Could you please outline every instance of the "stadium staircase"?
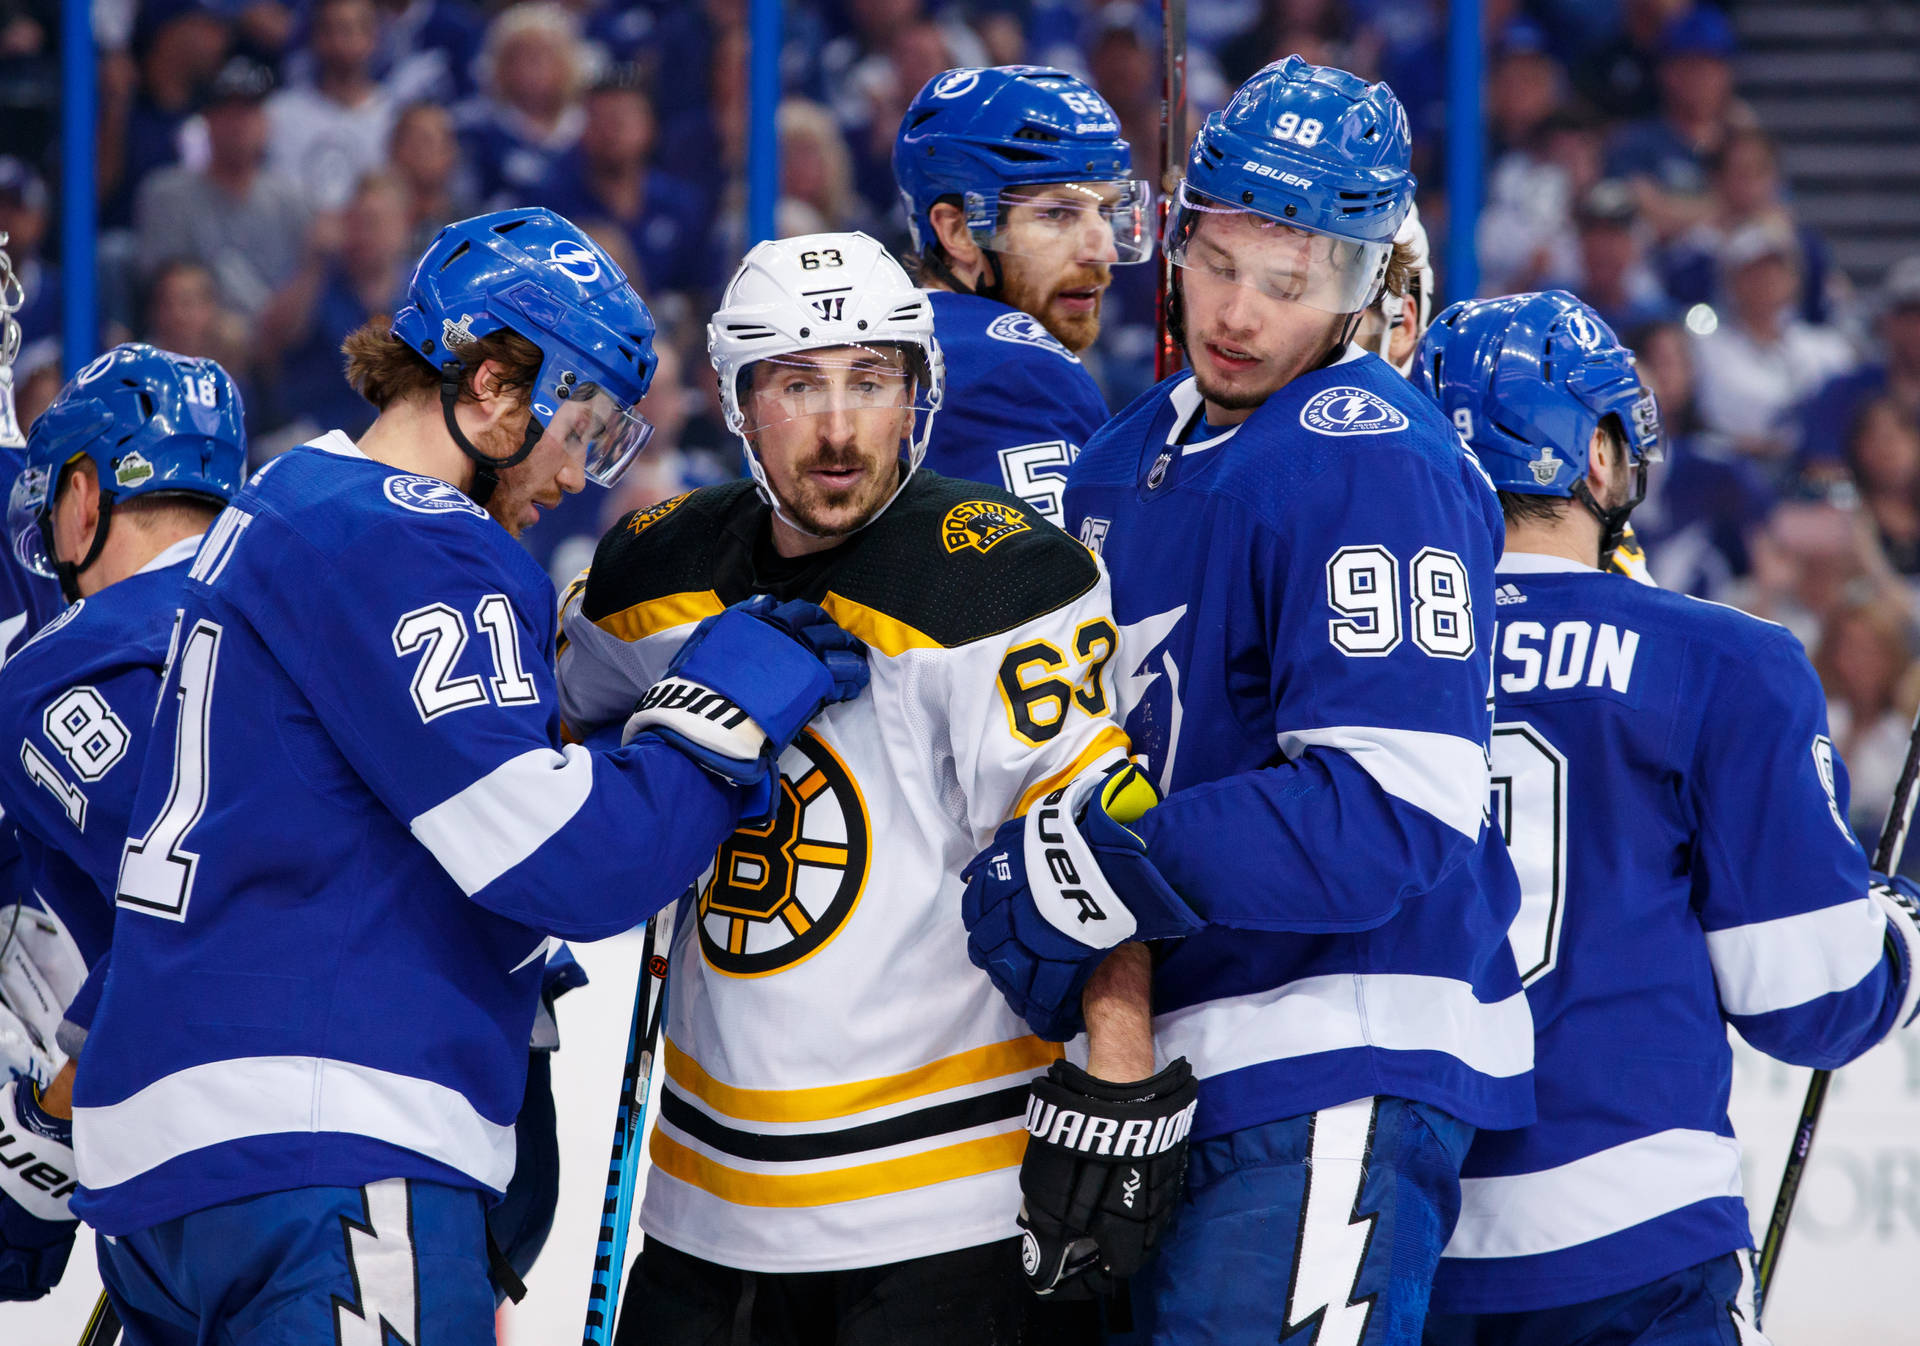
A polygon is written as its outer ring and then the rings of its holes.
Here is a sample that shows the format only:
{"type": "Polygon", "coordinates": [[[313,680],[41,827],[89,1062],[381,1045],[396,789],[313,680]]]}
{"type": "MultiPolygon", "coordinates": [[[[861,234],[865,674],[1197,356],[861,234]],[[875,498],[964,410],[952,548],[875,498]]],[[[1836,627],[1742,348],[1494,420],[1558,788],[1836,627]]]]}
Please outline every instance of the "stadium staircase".
{"type": "Polygon", "coordinates": [[[1920,250],[1920,5],[1907,0],[1740,0],[1729,9],[1742,48],[1735,61],[1738,90],[1779,146],[1780,160],[1800,217],[1826,235],[1839,265],[1862,287],[1874,286],[1892,261],[1920,250]]]}

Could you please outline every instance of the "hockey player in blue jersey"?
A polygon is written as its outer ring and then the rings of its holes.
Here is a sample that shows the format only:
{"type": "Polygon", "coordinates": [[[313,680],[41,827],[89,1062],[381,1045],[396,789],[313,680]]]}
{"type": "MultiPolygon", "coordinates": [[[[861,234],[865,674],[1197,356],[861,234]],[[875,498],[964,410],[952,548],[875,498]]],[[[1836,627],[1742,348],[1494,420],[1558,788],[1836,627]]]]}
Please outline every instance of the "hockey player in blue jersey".
{"type": "MultiPolygon", "coordinates": [[[[1159,1051],[1188,1057],[1201,1081],[1185,1209],[1159,1256],[1133,1284],[1140,1333],[1154,1341],[1372,1343],[1417,1341],[1431,1276],[1459,1205],[1458,1170],[1475,1129],[1531,1120],[1531,1021],[1504,933],[1519,904],[1516,878],[1486,814],[1493,572],[1502,530],[1495,495],[1442,416],[1384,361],[1348,342],[1379,288],[1413,189],[1405,114],[1389,89],[1292,57],[1260,71],[1197,136],[1166,236],[1177,275],[1169,318],[1193,369],[1150,390],[1094,437],[1069,478],[1067,522],[1110,566],[1122,641],[1115,659],[1128,733],[1166,797],[1132,827],[1149,860],[1205,924],[1157,959],[1153,1003],[1159,1051]]],[[[1073,1028],[1063,1009],[1106,931],[1140,914],[1054,900],[1056,884],[1007,846],[976,861],[970,898],[975,957],[1043,1032],[1073,1028]]]]}
{"type": "Polygon", "coordinates": [[[1057,525],[1068,467],[1109,413],[1098,387],[1078,357],[1099,335],[1102,303],[1113,265],[1143,262],[1151,256],[1148,184],[1134,176],[1130,147],[1109,104],[1087,84],[1062,70],[1033,66],[950,69],[930,81],[909,105],[896,140],[892,158],[917,252],[916,281],[930,293],[947,371],[947,399],[927,447],[926,466],[934,472],[1003,487],[1057,525]]]}
{"type": "Polygon", "coordinates": [[[1422,349],[1416,376],[1463,433],[1499,488],[1508,529],[1500,577],[1492,799],[1522,883],[1523,907],[1510,935],[1536,1022],[1538,1121],[1522,1129],[1481,1133],[1467,1157],[1461,1218],[1439,1266],[1426,1340],[1434,1346],[1580,1346],[1584,1343],[1725,1346],[1761,1341],[1742,1285],[1751,1235],[1728,1105],[1732,1061],[1726,1026],[1776,1059],[1829,1069],[1846,1063],[1912,1018],[1920,995],[1913,885],[1874,874],[1846,823],[1849,782],[1828,734],[1822,690],[1800,645],[1786,629],[1722,606],[1648,587],[1595,567],[1644,489],[1646,463],[1659,449],[1658,417],[1627,352],[1593,310],[1562,291],[1453,306],[1439,318],[1422,349]]]}
{"type": "Polygon", "coordinates": [[[208,533],[186,577],[180,621],[118,872],[113,964],[74,1084],[74,1132],[81,1185],[72,1209],[99,1230],[102,1278],[136,1342],[489,1341],[494,1307],[482,1215],[511,1178],[529,1041],[550,937],[596,938],[626,929],[679,894],[748,810],[767,807],[773,758],[819,706],[865,684],[858,647],[815,608],[761,603],[727,610],[696,634],[614,748],[562,745],[552,670],[555,616],[549,581],[512,538],[568,491],[616,478],[648,435],[633,409],[652,373],[651,317],[612,260],[574,226],[544,210],[512,210],[451,225],[427,249],[399,314],[348,338],[348,374],[381,412],[358,445],[336,432],[275,459],[240,492],[208,533]]]}
{"type": "MultiPolygon", "coordinates": [[[[197,542],[244,476],[246,448],[238,390],[220,366],[129,342],[85,366],[32,427],[23,471],[14,485],[8,518],[14,556],[33,573],[57,580],[73,604],[0,669],[0,736],[20,749],[0,762],[0,805],[19,837],[33,890],[47,911],[17,910],[6,921],[14,935],[4,957],[33,960],[31,978],[55,993],[36,1027],[43,1044],[69,1056],[77,1052],[104,972],[112,924],[112,890],[188,560],[197,542]],[[75,973],[91,973],[88,986],[73,987],[75,973]]],[[[19,1076],[0,1098],[0,1129],[62,1179],[20,1164],[0,1169],[0,1298],[35,1298],[59,1281],[78,1225],[67,1209],[74,1169],[70,1140],[71,1066],[49,1082],[19,1076]]]]}

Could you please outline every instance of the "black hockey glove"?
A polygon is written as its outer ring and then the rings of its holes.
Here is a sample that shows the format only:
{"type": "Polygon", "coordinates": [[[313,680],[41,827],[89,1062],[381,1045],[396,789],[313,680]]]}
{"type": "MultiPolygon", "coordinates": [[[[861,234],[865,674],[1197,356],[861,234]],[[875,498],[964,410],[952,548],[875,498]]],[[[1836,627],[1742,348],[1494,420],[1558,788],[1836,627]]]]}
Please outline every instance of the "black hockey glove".
{"type": "Polygon", "coordinates": [[[1029,1139],[1021,1171],[1022,1267],[1036,1294],[1075,1298],[1106,1295],[1144,1266],[1172,1224],[1184,1190],[1188,1135],[1197,1103],[1197,1083],[1184,1056],[1148,1080],[1121,1085],[1101,1080],[1063,1060],[1033,1082],[1028,1113],[1029,1139]]]}

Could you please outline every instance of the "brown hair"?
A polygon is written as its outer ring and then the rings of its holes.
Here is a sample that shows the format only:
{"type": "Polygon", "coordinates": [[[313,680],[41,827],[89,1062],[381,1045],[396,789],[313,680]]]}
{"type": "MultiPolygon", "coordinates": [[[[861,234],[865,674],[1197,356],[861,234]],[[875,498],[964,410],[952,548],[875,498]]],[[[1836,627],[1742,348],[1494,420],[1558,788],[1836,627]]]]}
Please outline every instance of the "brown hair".
{"type": "Polygon", "coordinates": [[[1417,252],[1412,244],[1397,240],[1393,243],[1385,274],[1384,292],[1402,296],[1408,295],[1418,270],[1417,252]]]}
{"type": "MultiPolygon", "coordinates": [[[[395,403],[419,396],[437,397],[441,378],[438,366],[391,335],[391,317],[377,314],[345,338],[341,348],[346,357],[346,374],[354,389],[382,412],[395,403]]],[[[499,388],[533,388],[542,360],[542,352],[530,341],[510,329],[502,329],[460,348],[461,363],[469,372],[485,361],[496,362],[499,388]]],[[[471,378],[463,379],[459,400],[475,401],[471,378]]]]}

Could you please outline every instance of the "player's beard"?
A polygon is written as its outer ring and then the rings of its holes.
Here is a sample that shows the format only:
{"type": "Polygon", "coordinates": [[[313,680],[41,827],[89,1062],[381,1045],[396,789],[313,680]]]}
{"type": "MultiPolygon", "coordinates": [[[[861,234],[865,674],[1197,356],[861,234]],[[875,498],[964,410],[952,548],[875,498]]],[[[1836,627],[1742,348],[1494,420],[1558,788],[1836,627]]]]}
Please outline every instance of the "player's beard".
{"type": "Polygon", "coordinates": [[[897,455],[875,463],[856,447],[823,445],[791,469],[789,482],[775,494],[788,518],[808,533],[820,538],[842,538],[864,527],[890,501],[899,481],[897,455]],[[860,475],[844,488],[833,488],[819,481],[813,474],[818,469],[861,468],[860,475]]]}
{"type": "Polygon", "coordinates": [[[1111,281],[1111,268],[1105,264],[1082,264],[1041,279],[1028,273],[1029,260],[1017,255],[1002,255],[1003,280],[1000,297],[1002,301],[1033,316],[1057,340],[1075,355],[1091,346],[1099,335],[1104,294],[1111,281]],[[1069,304],[1070,297],[1079,299],[1078,304],[1069,304]]]}
{"type": "Polygon", "coordinates": [[[1186,332],[1183,350],[1198,391],[1207,402],[1222,410],[1251,412],[1288,384],[1321,364],[1334,348],[1337,325],[1322,338],[1289,341],[1267,333],[1262,341],[1248,342],[1217,332],[1195,333],[1193,326],[1191,308],[1185,310],[1186,332]],[[1230,382],[1219,378],[1202,347],[1211,340],[1256,357],[1258,363],[1243,371],[1241,377],[1230,382]]]}

